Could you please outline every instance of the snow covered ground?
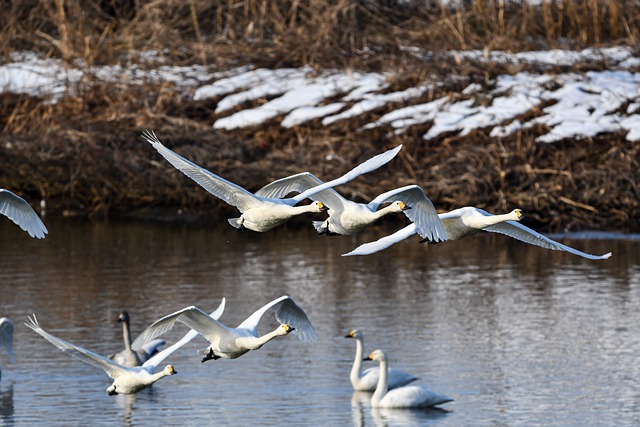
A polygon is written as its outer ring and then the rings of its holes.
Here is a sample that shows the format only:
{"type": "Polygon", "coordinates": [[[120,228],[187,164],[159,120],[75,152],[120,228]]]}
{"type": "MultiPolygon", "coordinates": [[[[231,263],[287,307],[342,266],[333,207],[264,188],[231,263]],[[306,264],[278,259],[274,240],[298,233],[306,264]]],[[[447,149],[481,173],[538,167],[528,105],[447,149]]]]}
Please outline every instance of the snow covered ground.
{"type": "MultiPolygon", "coordinates": [[[[319,120],[325,127],[346,119],[361,118],[359,129],[381,127],[395,133],[401,133],[418,124],[427,129],[422,138],[429,139],[451,134],[464,136],[477,129],[489,129],[492,137],[505,137],[519,130],[537,126],[548,131],[538,136],[538,141],[550,143],[565,138],[583,138],[609,132],[624,132],[628,141],[640,141],[640,71],[640,61],[630,48],[619,47],[596,50],[527,52],[516,54],[474,51],[450,52],[460,61],[482,61],[504,63],[535,63],[540,73],[523,72],[512,75],[500,75],[485,88],[473,83],[460,93],[438,98],[425,103],[423,98],[441,82],[424,82],[417,86],[389,92],[389,82],[394,76],[390,73],[365,73],[336,70],[318,74],[309,67],[270,70],[243,67],[223,73],[204,66],[178,67],[162,65],[150,71],[133,66],[125,68],[116,66],[68,69],[55,59],[40,59],[29,53],[16,54],[12,62],[0,66],[0,92],[21,93],[51,97],[52,102],[78,85],[97,80],[126,85],[147,83],[173,82],[181,92],[195,100],[216,99],[219,118],[211,125],[215,128],[229,130],[275,121],[284,127],[303,126],[311,120],[319,120]],[[566,67],[585,61],[609,64],[606,71],[553,73],[550,68],[560,65],[566,67]],[[375,110],[380,119],[369,121],[367,113],[375,110]],[[267,102],[257,105],[257,100],[266,98],[267,102]]],[[[412,54],[423,56],[426,62],[432,54],[411,50],[412,54]]],[[[160,55],[152,53],[153,60],[157,61],[160,55]]]]}

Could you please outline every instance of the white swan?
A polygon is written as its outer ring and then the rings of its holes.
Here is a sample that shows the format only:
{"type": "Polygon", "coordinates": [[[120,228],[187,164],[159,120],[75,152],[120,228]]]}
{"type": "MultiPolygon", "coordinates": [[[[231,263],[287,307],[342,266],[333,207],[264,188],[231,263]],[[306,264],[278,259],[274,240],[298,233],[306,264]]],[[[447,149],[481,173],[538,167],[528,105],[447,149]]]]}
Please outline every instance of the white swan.
{"type": "MultiPolygon", "coordinates": [[[[314,221],[313,224],[318,234],[335,235],[352,235],[358,233],[385,215],[392,213],[403,212],[411,221],[415,223],[422,237],[430,241],[438,242],[446,240],[446,235],[434,206],[418,185],[409,185],[380,194],[367,204],[353,202],[345,198],[332,188],[326,189],[309,196],[313,200],[321,200],[329,208],[328,212],[329,216],[325,221],[314,221]],[[379,210],[380,205],[389,201],[391,204],[379,210]]],[[[257,191],[256,195],[263,197],[274,198],[283,197],[291,192],[303,192],[324,183],[311,173],[306,172],[280,179],[269,184],[257,191]]]]}
{"type": "MultiPolygon", "coordinates": [[[[356,340],[356,353],[350,376],[351,383],[355,391],[374,391],[379,379],[380,371],[380,367],[372,367],[362,371],[364,338],[363,334],[360,330],[351,330],[344,338],[352,338],[356,340]]],[[[391,389],[406,385],[418,379],[418,378],[410,374],[395,368],[388,369],[388,388],[391,389]]]]}
{"type": "Polygon", "coordinates": [[[153,132],[146,131],[142,135],[166,160],[209,192],[229,204],[236,207],[242,214],[239,218],[228,219],[231,225],[239,229],[244,228],[259,232],[265,232],[284,223],[295,215],[310,212],[321,212],[327,210],[322,201],[303,206],[296,206],[299,202],[324,189],[343,184],[352,180],[362,174],[375,170],[393,159],[400,150],[402,145],[378,155],[366,161],[339,178],[310,189],[294,197],[282,199],[278,198],[269,198],[258,196],[235,184],[224,179],[180,156],[163,145],[153,132]]]}
{"type": "Polygon", "coordinates": [[[24,199],[5,189],[0,189],[0,213],[6,216],[32,237],[43,239],[48,232],[47,229],[37,214],[29,204],[24,199]]]}
{"type": "MultiPolygon", "coordinates": [[[[11,362],[15,363],[16,359],[13,352],[13,336],[14,326],[12,320],[3,316],[0,320],[0,345],[5,347],[11,361],[11,362]]],[[[0,379],[2,372],[0,368],[0,379]]]]}
{"type": "Polygon", "coordinates": [[[380,364],[380,375],[377,386],[371,398],[371,406],[375,408],[422,408],[431,407],[453,401],[454,400],[444,395],[430,390],[422,386],[412,385],[400,387],[392,390],[388,390],[387,375],[388,377],[388,363],[386,355],[384,351],[379,349],[372,352],[366,360],[378,361],[380,364]]]}
{"type": "MultiPolygon", "coordinates": [[[[161,371],[154,373],[155,369],[165,358],[197,336],[197,332],[191,331],[171,346],[158,353],[147,361],[141,366],[131,368],[122,366],[107,358],[61,339],[43,330],[34,315],[24,324],[30,328],[64,352],[81,361],[104,370],[114,381],[106,390],[109,395],[126,394],[134,394],[163,378],[177,373],[172,365],[168,365],[161,371]]],[[[210,315],[215,318],[220,316],[224,310],[225,300],[223,299],[219,307],[210,315]]]]}
{"type": "Polygon", "coordinates": [[[210,342],[209,346],[199,353],[204,355],[202,362],[209,360],[222,358],[233,359],[241,356],[251,350],[256,350],[269,341],[279,336],[286,335],[294,330],[302,341],[310,340],[315,341],[316,337],[315,331],[305,312],[288,296],[283,296],[270,302],[252,314],[236,328],[231,328],[224,325],[194,306],[190,306],[162,318],[155,322],[142,333],[133,343],[133,349],[138,348],[140,344],[156,337],[173,328],[176,322],[183,323],[200,334],[210,342]],[[273,310],[277,321],[281,323],[276,330],[259,337],[257,329],[261,317],[269,310],[273,310]]]}
{"type": "MultiPolygon", "coordinates": [[[[481,230],[503,234],[529,244],[552,250],[561,250],[592,260],[606,259],[612,256],[611,252],[601,255],[593,255],[585,253],[555,241],[529,228],[518,223],[523,216],[521,209],[516,209],[507,214],[499,215],[493,215],[483,210],[473,207],[464,207],[439,215],[447,236],[448,240],[458,240],[476,233],[481,230]]],[[[375,241],[361,245],[352,251],[342,256],[367,255],[380,251],[419,232],[415,224],[411,224],[398,231],[375,241]]]]}
{"type": "Polygon", "coordinates": [[[139,351],[133,351],[131,347],[130,317],[127,311],[120,312],[117,322],[122,323],[123,333],[123,338],[125,349],[113,355],[108,356],[116,363],[126,367],[131,367],[140,366],[158,352],[158,347],[165,344],[165,341],[161,339],[153,340],[145,344],[139,351]]]}

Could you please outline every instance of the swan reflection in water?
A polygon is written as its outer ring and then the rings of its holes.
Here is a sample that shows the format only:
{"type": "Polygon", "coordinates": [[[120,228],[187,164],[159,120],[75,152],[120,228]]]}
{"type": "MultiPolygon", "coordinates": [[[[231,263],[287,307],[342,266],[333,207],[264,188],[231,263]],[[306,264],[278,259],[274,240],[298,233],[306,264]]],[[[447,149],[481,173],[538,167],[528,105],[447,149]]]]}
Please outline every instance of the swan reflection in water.
{"type": "Polygon", "coordinates": [[[371,400],[372,392],[360,391],[354,391],[351,400],[352,418],[353,426],[358,427],[364,427],[371,424],[371,419],[376,427],[405,426],[415,426],[436,425],[452,411],[436,407],[417,409],[403,409],[371,408],[371,400]],[[368,423],[367,413],[372,414],[368,423]]]}

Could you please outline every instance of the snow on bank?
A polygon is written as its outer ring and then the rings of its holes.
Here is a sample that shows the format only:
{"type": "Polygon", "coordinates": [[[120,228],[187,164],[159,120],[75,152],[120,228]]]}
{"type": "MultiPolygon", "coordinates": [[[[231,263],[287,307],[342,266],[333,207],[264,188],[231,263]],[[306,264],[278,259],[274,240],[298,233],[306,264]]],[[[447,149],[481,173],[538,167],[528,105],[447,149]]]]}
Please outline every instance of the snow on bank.
{"type": "MultiPolygon", "coordinates": [[[[640,66],[640,61],[629,48],[608,48],[599,50],[589,49],[580,52],[554,51],[517,53],[469,51],[450,53],[462,61],[469,60],[508,63],[534,63],[545,69],[557,64],[568,67],[577,62],[591,62],[608,65],[609,70],[582,73],[570,72],[560,74],[523,72],[513,75],[500,75],[485,88],[477,84],[470,85],[461,93],[421,102],[439,83],[426,83],[396,91],[388,91],[393,74],[330,71],[319,74],[309,67],[270,70],[243,67],[223,74],[203,66],[181,67],[162,66],[152,70],[118,66],[66,69],[56,59],[41,60],[28,53],[10,63],[0,66],[0,91],[51,97],[53,102],[68,91],[73,91],[77,85],[96,79],[126,85],[148,82],[172,82],[184,93],[196,100],[214,99],[217,103],[216,113],[220,116],[213,124],[214,128],[228,130],[276,122],[285,127],[301,126],[312,120],[319,120],[324,127],[348,119],[362,118],[358,127],[362,130],[383,127],[399,134],[416,125],[429,127],[422,138],[430,139],[448,135],[464,136],[478,129],[489,129],[492,137],[505,137],[518,131],[536,126],[548,130],[537,138],[538,142],[552,142],[565,138],[583,138],[609,132],[623,132],[630,141],[640,141],[640,73],[628,70],[640,66]],[[381,115],[376,121],[366,121],[371,110],[381,115]]],[[[412,54],[435,58],[430,54],[408,49],[412,54]]]]}

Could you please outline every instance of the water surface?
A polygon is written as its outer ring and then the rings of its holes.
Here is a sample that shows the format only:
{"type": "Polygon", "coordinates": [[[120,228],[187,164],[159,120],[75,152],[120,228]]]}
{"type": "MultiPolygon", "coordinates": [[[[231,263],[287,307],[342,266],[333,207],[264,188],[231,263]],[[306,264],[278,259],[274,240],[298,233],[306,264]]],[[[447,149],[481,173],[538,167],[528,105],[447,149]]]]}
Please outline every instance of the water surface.
{"type": "MultiPolygon", "coordinates": [[[[631,426],[640,423],[640,335],[640,240],[622,238],[562,240],[588,253],[614,252],[607,261],[592,261],[519,243],[502,236],[477,235],[463,241],[419,246],[417,237],[368,257],[339,257],[363,242],[375,239],[388,231],[372,229],[357,237],[319,237],[310,229],[295,230],[286,226],[264,235],[202,224],[46,222],[51,233],[43,242],[32,239],[8,221],[0,222],[0,315],[12,318],[16,324],[14,348],[18,363],[12,365],[1,348],[0,424],[17,426],[48,425],[142,426],[229,425],[275,425],[376,426],[380,425],[499,426],[631,426]],[[130,311],[134,335],[157,318],[191,304],[211,312],[224,295],[228,308],[220,320],[234,326],[268,301],[288,293],[307,311],[320,337],[316,343],[300,343],[293,335],[278,339],[238,359],[201,362],[196,352],[208,345],[200,336],[167,359],[179,373],[134,396],[108,396],[105,391],[111,382],[103,372],[67,356],[22,324],[27,315],[35,312],[43,328],[64,339],[106,355],[123,349],[118,313],[124,309],[130,311]],[[372,411],[367,394],[353,394],[348,378],[356,344],[342,337],[353,327],[365,331],[365,349],[385,348],[393,365],[421,377],[419,382],[456,400],[435,411],[372,411]]],[[[261,333],[276,327],[276,322],[267,315],[261,333]]],[[[174,340],[187,330],[180,326],[165,337],[174,340]]]]}

